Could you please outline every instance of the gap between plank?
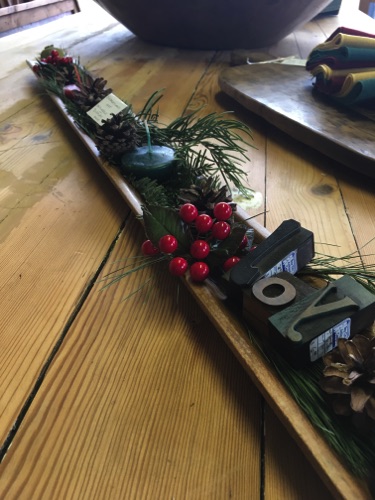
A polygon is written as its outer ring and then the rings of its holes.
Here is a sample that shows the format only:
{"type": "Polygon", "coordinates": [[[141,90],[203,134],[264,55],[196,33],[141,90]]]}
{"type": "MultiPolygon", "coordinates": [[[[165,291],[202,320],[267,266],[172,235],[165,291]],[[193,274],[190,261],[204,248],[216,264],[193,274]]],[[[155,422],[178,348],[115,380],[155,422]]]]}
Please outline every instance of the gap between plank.
{"type": "Polygon", "coordinates": [[[80,311],[83,305],[96,282],[98,277],[106,264],[112,253],[131,216],[130,210],[129,213],[125,218],[121,225],[115,237],[103,259],[92,278],[90,279],[77,303],[67,321],[60,336],[54,346],[42,368],[30,393],[26,399],[12,427],[0,448],[0,465],[7,453],[27,413],[43,382],[52,363],[59,351],[70,328],[80,311]]]}

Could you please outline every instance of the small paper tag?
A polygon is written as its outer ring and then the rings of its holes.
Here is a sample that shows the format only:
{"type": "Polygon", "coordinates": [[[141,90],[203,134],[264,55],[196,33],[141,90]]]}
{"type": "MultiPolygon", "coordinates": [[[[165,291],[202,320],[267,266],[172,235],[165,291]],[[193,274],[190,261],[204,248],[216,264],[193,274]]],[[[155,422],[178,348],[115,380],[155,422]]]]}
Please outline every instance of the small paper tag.
{"type": "Polygon", "coordinates": [[[298,270],[297,249],[296,249],[286,256],[282,261],[278,262],[275,266],[265,273],[263,277],[267,278],[275,275],[281,272],[288,272],[291,274],[296,274],[298,270]]]}
{"type": "Polygon", "coordinates": [[[320,358],[333,349],[338,345],[338,339],[341,338],[347,339],[350,338],[351,326],[351,321],[350,317],[345,319],[311,341],[310,346],[310,358],[311,362],[313,362],[320,358]]]}
{"type": "Polygon", "coordinates": [[[116,115],[123,110],[128,107],[128,105],[112,93],[101,100],[100,102],[87,112],[87,113],[94,121],[100,125],[102,124],[102,122],[111,118],[112,114],[116,115]]]}

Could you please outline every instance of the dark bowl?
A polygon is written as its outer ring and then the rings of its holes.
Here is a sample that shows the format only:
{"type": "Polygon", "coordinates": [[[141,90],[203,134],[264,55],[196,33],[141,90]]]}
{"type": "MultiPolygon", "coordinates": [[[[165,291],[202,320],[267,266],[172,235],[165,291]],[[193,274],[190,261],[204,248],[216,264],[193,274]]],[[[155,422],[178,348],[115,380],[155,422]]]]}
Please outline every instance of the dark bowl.
{"type": "Polygon", "coordinates": [[[194,49],[244,49],[265,47],[276,43],[323,10],[333,0],[96,0],[100,5],[132,32],[146,41],[169,46],[194,49]]]}

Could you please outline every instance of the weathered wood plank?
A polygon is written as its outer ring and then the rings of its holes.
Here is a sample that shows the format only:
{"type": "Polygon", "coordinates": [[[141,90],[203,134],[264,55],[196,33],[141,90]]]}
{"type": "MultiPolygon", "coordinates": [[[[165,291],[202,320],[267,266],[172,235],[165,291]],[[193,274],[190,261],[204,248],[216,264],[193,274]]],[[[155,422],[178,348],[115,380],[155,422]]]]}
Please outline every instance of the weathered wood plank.
{"type": "Polygon", "coordinates": [[[265,431],[266,447],[264,460],[265,472],[265,489],[264,496],[265,500],[283,499],[294,500],[315,500],[318,498],[322,500],[332,500],[334,497],[322,483],[319,477],[313,473],[309,464],[303,454],[297,447],[295,442],[291,441],[289,436],[285,431],[280,422],[270,408],[266,405],[265,410],[265,431]],[[293,488],[289,487],[291,482],[293,482],[293,488]]]}
{"type": "MultiPolygon", "coordinates": [[[[121,214],[126,214],[129,209],[115,195],[115,204],[105,207],[110,186],[106,178],[101,194],[102,175],[52,103],[47,97],[37,99],[31,94],[26,101],[16,94],[13,102],[9,102],[2,121],[1,175],[5,183],[1,193],[2,203],[0,212],[3,222],[1,235],[7,255],[19,255],[20,261],[13,257],[11,266],[8,262],[3,277],[3,296],[15,304],[26,303],[16,322],[11,321],[13,309],[2,316],[3,327],[2,334],[6,340],[1,354],[4,358],[3,399],[2,440],[6,436],[30,390],[43,364],[89,279],[99,266],[121,223],[121,214]],[[17,353],[18,345],[32,323],[33,327],[22,351],[17,353]],[[36,354],[25,363],[24,358],[32,345],[36,354]],[[22,276],[24,287],[16,286],[18,274],[22,276]],[[100,244],[93,244],[93,239],[103,232],[100,244]],[[83,223],[88,232],[81,234],[83,223]],[[25,273],[28,266],[34,271],[25,273]],[[30,286],[25,282],[30,276],[30,286]],[[23,391],[19,386],[23,379],[23,391]],[[70,213],[80,214],[73,218],[70,213]],[[22,244],[22,252],[17,250],[22,244]]],[[[178,99],[174,100],[174,92],[166,101],[166,115],[178,116],[183,110],[207,64],[208,54],[191,52],[184,55],[175,50],[165,49],[163,55],[157,60],[155,47],[146,48],[142,41],[128,44],[129,34],[123,27],[113,42],[112,18],[106,19],[111,35],[102,26],[95,40],[104,47],[89,62],[101,65],[102,75],[113,65],[118,69],[115,75],[108,71],[113,86],[119,94],[127,92],[126,72],[133,73],[136,84],[130,96],[140,93],[136,103],[144,103],[152,88],[172,82],[172,92],[176,91],[181,70],[182,60],[186,60],[186,77],[178,83],[178,99]],[[124,66],[121,62],[114,63],[126,44],[128,64],[124,66]],[[104,58],[111,43],[114,57],[104,58]],[[140,65],[136,56],[141,53],[145,55],[140,65]]],[[[84,38],[93,53],[93,38],[97,31],[94,25],[81,21],[80,29],[65,39],[73,46],[76,39],[81,49],[85,47],[84,38]]],[[[24,55],[21,49],[8,63],[8,72],[13,75],[19,65],[33,78],[23,59],[24,55]]],[[[4,93],[16,82],[11,78],[1,83],[4,93]]],[[[34,93],[42,92],[33,85],[34,93]]]]}
{"type": "MultiPolygon", "coordinates": [[[[162,266],[137,273],[100,293],[102,283],[95,286],[72,327],[3,463],[0,493],[8,498],[36,497],[113,498],[240,498],[258,497],[260,493],[260,472],[259,432],[260,406],[258,393],[213,327],[184,287],[178,291],[179,284],[162,266]],[[152,276],[151,284],[128,300],[122,299],[146,282],[152,276]]],[[[142,237],[139,231],[139,222],[132,218],[126,227],[102,275],[116,269],[124,258],[138,255],[142,237]]]]}
{"type": "Polygon", "coordinates": [[[2,146],[6,151],[2,154],[0,176],[2,180],[1,201],[0,245],[2,258],[0,296],[1,305],[0,326],[1,335],[0,366],[0,381],[1,416],[0,439],[4,440],[34,384],[42,367],[63,329],[83,292],[100,265],[104,256],[116,235],[122,220],[129,211],[117,195],[112,193],[111,185],[101,172],[90,170],[90,158],[84,150],[79,156],[75,151],[81,147],[71,132],[62,132],[51,121],[50,117],[34,106],[30,106],[30,117],[23,115],[14,118],[8,143],[6,136],[2,146]],[[32,116],[34,121],[32,126],[28,119],[32,116]]]}

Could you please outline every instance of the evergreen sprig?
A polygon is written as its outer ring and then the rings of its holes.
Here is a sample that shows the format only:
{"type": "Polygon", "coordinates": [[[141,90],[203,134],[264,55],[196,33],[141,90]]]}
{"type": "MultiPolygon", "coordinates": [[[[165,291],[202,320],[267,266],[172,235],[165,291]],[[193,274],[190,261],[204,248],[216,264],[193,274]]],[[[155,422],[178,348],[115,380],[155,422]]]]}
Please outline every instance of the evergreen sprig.
{"type": "Polygon", "coordinates": [[[102,287],[102,291],[103,290],[116,283],[117,283],[135,272],[141,271],[148,267],[152,266],[158,263],[168,261],[168,256],[161,254],[155,257],[143,256],[138,256],[131,258],[126,259],[126,262],[130,261],[130,262],[114,271],[109,273],[101,279],[102,282],[106,281],[107,283],[102,287]]]}
{"type": "MultiPolygon", "coordinates": [[[[138,113],[128,113],[124,119],[131,119],[142,144],[147,143],[147,127],[150,134],[151,142],[156,145],[164,145],[173,147],[178,164],[178,176],[163,183],[166,185],[155,190],[157,184],[146,179],[141,183],[130,180],[135,188],[141,184],[146,190],[148,198],[143,198],[146,202],[157,203],[162,199],[162,205],[167,202],[176,204],[178,191],[194,183],[199,176],[212,177],[218,184],[224,182],[230,190],[232,185],[245,196],[251,198],[253,191],[246,186],[247,175],[242,167],[249,159],[247,155],[248,147],[254,147],[252,143],[253,139],[251,131],[244,123],[228,118],[229,113],[212,113],[200,117],[201,109],[177,118],[167,125],[160,123],[158,105],[163,96],[161,91],[156,91],[148,98],[143,107],[138,113]]],[[[65,95],[61,79],[63,75],[59,66],[40,64],[43,71],[39,73],[41,85],[49,92],[59,97],[63,102],[67,112],[81,129],[85,133],[96,143],[97,125],[79,105],[65,95]]],[[[75,86],[82,87],[92,78],[87,70],[77,61],[72,62],[68,76],[73,75],[75,86]]],[[[108,158],[112,163],[114,158],[108,158]]]]}
{"type": "Polygon", "coordinates": [[[321,432],[328,443],[345,462],[352,473],[361,478],[368,478],[369,472],[375,468],[375,433],[373,432],[369,435],[362,435],[352,424],[350,420],[335,415],[325,399],[319,385],[319,381],[322,375],[323,363],[319,361],[304,368],[295,369],[271,346],[262,341],[260,337],[255,336],[248,330],[250,338],[257,346],[269,363],[276,371],[288,390],[314,426],[321,432]]]}
{"type": "Polygon", "coordinates": [[[156,204],[164,207],[175,206],[176,204],[176,198],[174,192],[169,189],[163,185],[158,183],[156,180],[145,177],[138,179],[133,177],[128,179],[140,195],[143,200],[149,200],[149,204],[150,203],[156,204]]]}
{"type": "Polygon", "coordinates": [[[243,186],[247,179],[247,175],[241,167],[248,159],[246,146],[254,147],[249,141],[253,139],[250,129],[244,124],[235,120],[227,118],[229,113],[212,113],[200,117],[201,108],[189,114],[179,117],[166,126],[158,127],[154,126],[150,131],[152,139],[155,143],[164,144],[169,144],[176,150],[176,156],[184,169],[189,169],[192,180],[201,175],[208,177],[222,177],[230,189],[231,183],[242,193],[249,196],[249,189],[243,186]]]}
{"type": "Polygon", "coordinates": [[[337,277],[347,275],[354,279],[371,292],[375,294],[375,264],[364,264],[362,259],[366,257],[375,257],[372,255],[361,255],[357,251],[341,257],[336,257],[321,253],[317,253],[313,260],[298,274],[313,276],[329,281],[333,281],[337,277]]]}

